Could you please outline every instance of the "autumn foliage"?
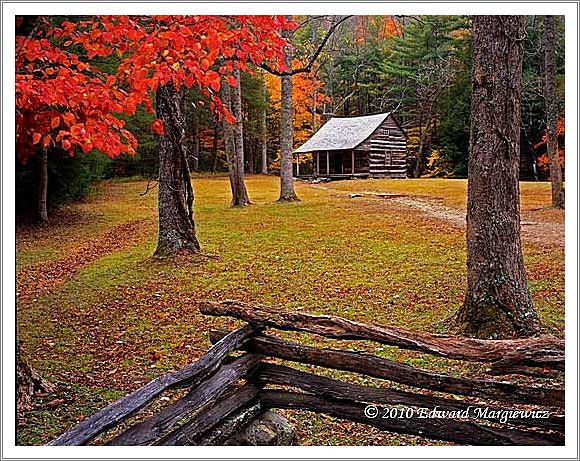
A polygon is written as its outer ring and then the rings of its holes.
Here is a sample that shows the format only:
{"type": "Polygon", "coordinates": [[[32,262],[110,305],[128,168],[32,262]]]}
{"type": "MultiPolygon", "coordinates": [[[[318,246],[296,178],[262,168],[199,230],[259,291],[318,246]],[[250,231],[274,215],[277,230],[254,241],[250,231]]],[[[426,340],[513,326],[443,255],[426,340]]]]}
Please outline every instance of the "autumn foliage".
{"type": "MultiPolygon", "coordinates": [[[[547,174],[549,174],[549,169],[550,161],[547,152],[547,135],[545,132],[541,140],[541,141],[534,145],[534,149],[539,155],[537,159],[537,166],[547,174]]],[[[559,118],[556,127],[556,135],[558,139],[558,146],[559,162],[563,170],[565,164],[565,151],[564,147],[565,127],[565,123],[563,118],[559,118]]]]}
{"type": "MultiPolygon", "coordinates": [[[[173,84],[176,88],[198,86],[210,101],[210,108],[232,123],[233,117],[224,108],[218,95],[222,75],[231,85],[233,69],[248,70],[248,63],[259,64],[265,61],[283,71],[279,58],[286,43],[279,35],[280,30],[295,28],[295,24],[280,16],[97,16],[75,23],[65,21],[57,27],[46,18],[41,18],[35,32],[30,37],[18,36],[16,42],[16,102],[17,154],[23,161],[35,153],[37,145],[44,149],[61,148],[72,155],[78,147],[84,152],[95,148],[112,157],[124,153],[133,154],[137,146],[136,138],[125,127],[118,114],[134,114],[138,106],[143,105],[152,112],[152,96],[160,85],[173,84]],[[115,59],[118,64],[114,72],[106,73],[90,62],[94,57],[115,59]]],[[[157,134],[163,134],[163,124],[156,119],[151,128],[157,134]]]]}
{"type": "Polygon", "coordinates": [[[355,40],[358,45],[363,45],[369,42],[369,40],[375,40],[382,41],[394,36],[401,36],[402,31],[402,27],[394,16],[368,16],[356,16],[353,26],[353,33],[355,40]]]}
{"type": "MultiPolygon", "coordinates": [[[[307,141],[315,130],[313,123],[314,121],[318,129],[321,125],[321,118],[320,114],[325,103],[328,99],[323,92],[323,85],[319,78],[313,78],[312,74],[316,75],[316,69],[308,73],[299,73],[292,76],[293,86],[292,102],[293,110],[294,145],[299,145],[307,141]]],[[[281,95],[280,78],[274,75],[268,74],[265,80],[271,106],[274,112],[279,112],[281,105],[281,95]]],[[[293,66],[298,67],[302,64],[298,60],[294,60],[293,66]]]]}
{"type": "Polygon", "coordinates": [[[59,48],[46,38],[37,39],[18,36],[16,42],[16,141],[18,158],[23,162],[34,153],[37,145],[45,149],[59,147],[73,155],[76,146],[85,152],[95,148],[111,156],[123,153],[135,153],[136,138],[124,128],[124,122],[114,115],[124,111],[127,93],[121,91],[89,64],[85,62],[76,54],[65,48],[59,48]]]}

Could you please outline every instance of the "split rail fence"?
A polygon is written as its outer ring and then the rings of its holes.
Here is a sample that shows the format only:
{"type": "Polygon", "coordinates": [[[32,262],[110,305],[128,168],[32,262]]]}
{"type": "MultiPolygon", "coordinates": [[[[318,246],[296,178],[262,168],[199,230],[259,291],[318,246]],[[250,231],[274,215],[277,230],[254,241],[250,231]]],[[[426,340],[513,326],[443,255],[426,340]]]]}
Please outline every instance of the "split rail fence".
{"type": "Polygon", "coordinates": [[[409,434],[431,439],[471,445],[564,445],[564,389],[551,385],[553,376],[561,378],[564,370],[564,340],[549,335],[523,339],[491,341],[411,331],[381,325],[360,323],[339,317],[285,311],[228,300],[221,302],[202,302],[201,312],[208,315],[232,317],[247,323],[234,331],[210,330],[210,339],[213,345],[201,358],[182,369],[162,376],[99,411],[52,441],[48,445],[82,445],[94,442],[111,445],[220,445],[268,409],[291,409],[306,410],[373,426],[387,432],[409,434]],[[479,377],[450,375],[432,372],[365,352],[314,347],[267,333],[269,329],[303,332],[338,340],[364,340],[448,359],[451,367],[456,361],[486,363],[487,376],[479,377]],[[292,367],[291,363],[304,364],[344,371],[384,380],[383,387],[372,387],[327,377],[292,367]],[[185,395],[162,406],[160,397],[170,389],[186,389],[185,395]],[[512,382],[497,378],[511,376],[512,382]]]}

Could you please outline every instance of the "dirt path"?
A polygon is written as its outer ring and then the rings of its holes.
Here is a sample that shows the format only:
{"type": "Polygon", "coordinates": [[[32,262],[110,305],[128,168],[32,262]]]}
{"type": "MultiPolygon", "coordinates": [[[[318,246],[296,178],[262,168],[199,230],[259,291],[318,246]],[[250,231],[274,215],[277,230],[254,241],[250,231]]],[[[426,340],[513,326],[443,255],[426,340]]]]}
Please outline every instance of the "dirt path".
{"type": "MultiPolygon", "coordinates": [[[[466,224],[465,212],[458,209],[445,206],[440,203],[437,198],[423,197],[408,195],[364,191],[360,192],[343,193],[321,184],[315,184],[314,187],[334,192],[340,197],[349,197],[353,200],[366,200],[381,201],[385,207],[397,208],[403,210],[410,210],[429,217],[445,221],[455,227],[464,228],[466,224]]],[[[549,243],[564,247],[564,224],[538,221],[529,221],[522,219],[521,223],[522,237],[524,241],[537,244],[545,244],[549,243]]]]}
{"type": "MultiPolygon", "coordinates": [[[[425,215],[446,221],[454,226],[464,228],[466,224],[465,214],[459,210],[447,207],[436,202],[436,200],[406,196],[391,198],[390,201],[402,207],[416,210],[425,215]]],[[[549,242],[560,246],[564,246],[564,224],[522,220],[521,225],[522,237],[524,241],[540,244],[545,244],[549,242]]]]}
{"type": "Polygon", "coordinates": [[[145,218],[117,225],[111,228],[106,232],[89,240],[80,246],[72,250],[63,258],[50,262],[27,267],[17,273],[17,298],[19,302],[26,300],[35,300],[40,296],[45,295],[57,287],[70,280],[84,267],[94,261],[110,254],[130,247],[139,242],[148,235],[149,222],[145,218]]]}

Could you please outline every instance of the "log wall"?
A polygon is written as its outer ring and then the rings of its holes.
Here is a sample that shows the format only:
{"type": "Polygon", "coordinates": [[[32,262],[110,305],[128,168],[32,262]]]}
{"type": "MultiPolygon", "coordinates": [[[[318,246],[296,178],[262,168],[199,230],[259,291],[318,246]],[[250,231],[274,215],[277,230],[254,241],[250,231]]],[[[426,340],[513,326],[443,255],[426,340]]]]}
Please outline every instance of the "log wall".
{"type": "Polygon", "coordinates": [[[358,146],[355,150],[361,152],[365,152],[369,159],[369,172],[371,177],[376,178],[386,177],[393,178],[407,178],[407,165],[406,136],[399,126],[391,114],[371,135],[370,137],[358,146]]]}

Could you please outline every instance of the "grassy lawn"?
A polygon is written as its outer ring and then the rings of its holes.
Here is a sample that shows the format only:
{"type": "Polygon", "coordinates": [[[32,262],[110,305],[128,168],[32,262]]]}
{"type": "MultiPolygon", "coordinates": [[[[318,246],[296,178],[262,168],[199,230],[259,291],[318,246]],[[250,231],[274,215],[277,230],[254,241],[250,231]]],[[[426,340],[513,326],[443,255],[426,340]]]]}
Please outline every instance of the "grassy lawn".
{"type": "MultiPolygon", "coordinates": [[[[443,321],[461,305],[465,286],[465,246],[463,230],[440,219],[370,200],[349,199],[346,192],[377,191],[435,198],[448,207],[460,209],[465,206],[465,180],[387,180],[335,182],[319,187],[297,182],[301,203],[277,204],[278,178],[254,176],[247,181],[253,206],[242,209],[229,208],[229,183],[226,177],[195,178],[197,232],[205,255],[191,262],[174,263],[150,260],[156,241],[156,190],[142,196],[146,181],[104,182],[95,197],[60,211],[51,227],[17,229],[18,307],[19,336],[33,367],[61,387],[62,400],[55,409],[46,404],[33,411],[18,437],[21,444],[41,444],[73,425],[76,421],[162,373],[183,366],[203,354],[209,346],[206,333],[210,327],[236,325],[228,320],[202,317],[197,308],[198,300],[229,298],[351,318],[419,330],[444,331],[443,321]]],[[[564,254],[562,246],[524,242],[525,257],[534,299],[547,331],[563,335],[564,315],[564,254]]],[[[295,411],[288,416],[296,423],[302,444],[385,444],[420,443],[420,439],[385,434],[365,427],[295,411]]],[[[554,223],[563,222],[563,212],[549,209],[549,183],[522,184],[522,210],[534,219],[554,223]]],[[[375,353],[431,368],[448,366],[441,360],[368,344],[342,343],[342,347],[370,348],[375,353]]]]}
{"type": "MultiPolygon", "coordinates": [[[[434,179],[416,179],[411,181],[391,180],[387,179],[379,180],[339,181],[330,183],[329,187],[338,191],[353,192],[387,192],[395,194],[405,194],[420,198],[435,199],[444,205],[456,209],[465,210],[467,201],[467,180],[458,179],[454,180],[433,178],[434,179]]],[[[551,207],[551,191],[548,184],[544,182],[520,182],[522,220],[537,220],[545,222],[563,223],[564,218],[563,212],[551,207]]]]}

